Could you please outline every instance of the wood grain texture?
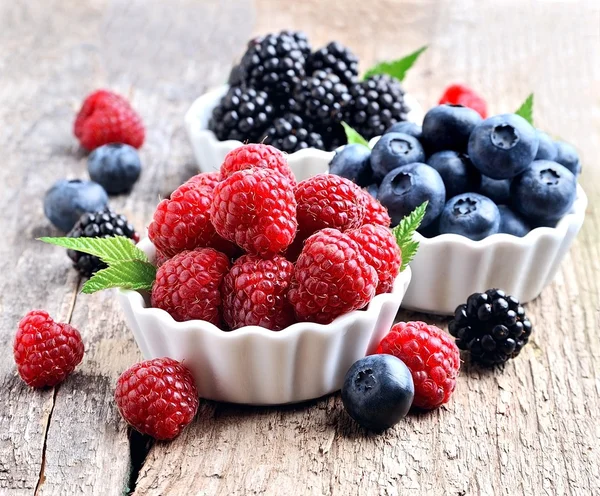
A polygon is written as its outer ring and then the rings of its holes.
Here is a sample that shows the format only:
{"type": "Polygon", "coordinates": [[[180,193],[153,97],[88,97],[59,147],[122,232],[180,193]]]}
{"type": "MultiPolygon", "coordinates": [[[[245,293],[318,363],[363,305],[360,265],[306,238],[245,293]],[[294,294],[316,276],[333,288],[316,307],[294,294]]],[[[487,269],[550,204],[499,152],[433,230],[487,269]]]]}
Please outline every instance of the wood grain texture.
{"type": "MultiPolygon", "coordinates": [[[[594,1],[565,2],[389,0],[368,3],[357,0],[286,2],[262,0],[255,2],[133,0],[0,2],[0,149],[4,160],[0,172],[0,229],[5,239],[0,245],[1,360],[0,365],[0,494],[84,494],[195,495],[512,494],[600,495],[600,431],[596,422],[600,412],[600,165],[600,6],[594,1]],[[71,134],[73,115],[84,94],[106,85],[129,96],[147,124],[148,136],[142,152],[145,172],[132,194],[110,200],[140,229],[147,224],[157,201],[196,171],[183,126],[183,113],[197,95],[225,78],[231,61],[240,54],[249,35],[284,28],[305,29],[316,47],[336,38],[355,49],[364,70],[373,62],[402,55],[426,44],[430,46],[404,85],[426,107],[434,104],[448,82],[467,82],[488,98],[492,112],[513,111],[530,91],[536,92],[535,119],[540,127],[577,145],[584,162],[583,184],[591,200],[585,225],[552,285],[527,309],[535,325],[535,337],[519,358],[496,374],[464,366],[453,401],[433,413],[413,415],[391,431],[377,437],[359,430],[345,415],[338,394],[296,407],[254,408],[204,402],[195,422],[174,442],[152,444],[144,461],[146,439],[130,436],[111,399],[117,375],[141,357],[112,294],[78,295],[79,281],[62,250],[35,242],[35,237],[58,234],[43,217],[40,197],[58,177],[85,177],[85,159],[71,134]],[[79,328],[85,340],[86,356],[75,374],[55,390],[33,391],[21,384],[10,356],[16,323],[27,310],[40,307],[79,328]]],[[[419,314],[401,314],[401,318],[419,318],[445,326],[447,321],[419,314]]]]}

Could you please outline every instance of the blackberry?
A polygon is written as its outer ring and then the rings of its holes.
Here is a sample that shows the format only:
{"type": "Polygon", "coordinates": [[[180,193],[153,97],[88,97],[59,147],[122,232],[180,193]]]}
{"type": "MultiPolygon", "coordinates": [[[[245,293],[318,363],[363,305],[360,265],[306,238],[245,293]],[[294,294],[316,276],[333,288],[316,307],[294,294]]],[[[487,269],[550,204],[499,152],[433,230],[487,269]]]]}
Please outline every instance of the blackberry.
{"type": "Polygon", "coordinates": [[[266,93],[252,88],[232,87],[228,91],[219,104],[213,111],[208,127],[212,130],[220,141],[228,140],[251,141],[256,141],[263,133],[272,120],[274,113],[273,107],[269,101],[266,93]]]}
{"type": "Polygon", "coordinates": [[[409,110],[404,101],[404,91],[399,81],[387,75],[374,75],[363,81],[352,86],[350,91],[353,99],[352,104],[348,106],[346,122],[367,139],[382,135],[389,127],[397,122],[405,120],[409,110]]]}
{"type": "Polygon", "coordinates": [[[305,69],[307,49],[310,50],[306,37],[301,34],[287,31],[283,31],[278,34],[270,34],[250,41],[246,52],[242,58],[240,65],[243,71],[245,81],[251,87],[271,93],[284,94],[289,94],[298,83],[305,75],[305,69]]]}
{"type": "Polygon", "coordinates": [[[298,150],[310,147],[324,149],[324,143],[321,134],[315,132],[311,124],[304,121],[302,117],[293,113],[287,113],[281,117],[275,119],[272,126],[266,130],[263,143],[271,145],[287,153],[292,153],[298,150]]]}
{"type": "Polygon", "coordinates": [[[324,70],[337,75],[344,84],[349,85],[358,82],[358,58],[347,48],[339,42],[333,41],[326,46],[311,54],[307,61],[307,73],[311,74],[316,70],[324,70]]]}
{"type": "Polygon", "coordinates": [[[243,85],[243,72],[241,67],[238,63],[232,67],[228,79],[227,84],[232,87],[235,86],[239,86],[243,85]]]}
{"type": "Polygon", "coordinates": [[[459,305],[456,310],[454,318],[449,324],[450,334],[456,338],[456,344],[460,349],[469,351],[472,360],[486,366],[492,366],[501,364],[517,356],[528,341],[532,330],[532,324],[526,316],[525,311],[517,299],[498,289],[490,289],[483,293],[474,293],[468,299],[466,304],[459,305]]]}
{"type": "MultiPolygon", "coordinates": [[[[134,228],[127,220],[125,216],[116,213],[109,208],[105,208],[96,212],[83,214],[67,236],[73,238],[88,237],[92,238],[97,237],[125,236],[135,242],[139,241],[139,235],[135,232],[134,228]]],[[[89,277],[97,271],[107,267],[98,257],[70,249],[66,252],[73,262],[76,269],[85,277],[89,277]]]]}

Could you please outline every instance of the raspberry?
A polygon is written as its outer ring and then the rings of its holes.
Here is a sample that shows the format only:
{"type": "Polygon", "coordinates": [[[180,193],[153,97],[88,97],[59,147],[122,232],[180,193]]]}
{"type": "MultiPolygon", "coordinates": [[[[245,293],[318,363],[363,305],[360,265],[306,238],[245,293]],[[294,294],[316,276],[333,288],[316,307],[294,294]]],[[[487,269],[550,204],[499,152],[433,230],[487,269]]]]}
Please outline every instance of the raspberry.
{"type": "Polygon", "coordinates": [[[227,154],[221,167],[221,179],[225,179],[235,172],[242,170],[254,168],[264,168],[278,171],[290,180],[292,184],[296,183],[294,175],[288,164],[284,154],[273,146],[262,144],[247,144],[233,150],[227,154]]]}
{"type": "Polygon", "coordinates": [[[199,404],[198,393],[192,373],[182,363],[170,358],[156,358],[135,364],[120,375],[115,392],[115,399],[120,413],[126,422],[141,433],[151,436],[158,440],[169,440],[178,436],[182,429],[192,421],[198,409],[199,404]]]}
{"type": "Polygon", "coordinates": [[[402,360],[410,370],[414,381],[415,393],[413,406],[425,409],[432,409],[448,402],[451,395],[454,390],[460,366],[460,358],[459,351],[452,338],[440,329],[432,325],[417,321],[405,323],[401,322],[393,326],[389,333],[381,342],[376,352],[378,354],[391,354],[402,360]]]}
{"type": "Polygon", "coordinates": [[[125,98],[107,90],[98,90],[88,96],[84,101],[74,123],[74,133],[83,147],[90,151],[100,146],[111,143],[122,143],[130,145],[136,148],[140,148],[144,142],[145,132],[141,118],[133,109],[125,98]]]}
{"type": "Polygon", "coordinates": [[[401,251],[390,229],[379,225],[366,224],[357,229],[348,231],[348,236],[357,242],[366,261],[376,270],[379,282],[376,290],[376,294],[387,293],[392,291],[394,281],[399,272],[402,262],[401,251]]]}
{"type": "Polygon", "coordinates": [[[300,232],[307,236],[324,228],[334,228],[342,231],[359,227],[363,222],[366,210],[364,194],[358,186],[349,180],[333,174],[320,174],[311,177],[299,183],[295,192],[297,204],[297,218],[300,232]]]}
{"type": "Polygon", "coordinates": [[[294,198],[293,186],[288,179],[276,171],[261,168],[242,170],[234,173],[216,186],[210,213],[213,224],[217,232],[226,239],[234,242],[248,252],[265,256],[283,251],[290,245],[294,238],[297,226],[296,215],[296,202],[294,198]]]}
{"type": "Polygon", "coordinates": [[[470,108],[478,112],[484,120],[487,116],[487,105],[485,100],[470,88],[464,85],[458,84],[448,86],[440,99],[439,104],[452,104],[461,105],[470,108]]]}
{"type": "Polygon", "coordinates": [[[165,262],[171,258],[163,253],[159,250],[157,248],[155,258],[155,266],[157,267],[161,267],[165,262]]]}
{"type": "Polygon", "coordinates": [[[186,181],[186,184],[194,184],[198,186],[205,186],[213,190],[216,185],[220,182],[220,178],[221,174],[219,171],[214,171],[212,172],[206,172],[200,173],[192,177],[186,181]]]}
{"type": "Polygon", "coordinates": [[[232,330],[247,325],[257,325],[275,331],[280,330],[294,323],[294,316],[293,309],[287,299],[287,293],[294,271],[294,265],[282,256],[275,255],[270,259],[262,259],[254,255],[244,255],[234,263],[229,273],[225,276],[222,287],[223,305],[223,318],[232,330]]]}
{"type": "Polygon", "coordinates": [[[363,224],[371,224],[380,225],[386,227],[391,227],[391,219],[386,208],[375,198],[365,190],[361,190],[363,191],[366,203],[366,212],[363,220],[363,224]]]}
{"type": "Polygon", "coordinates": [[[227,256],[211,248],[202,248],[191,251],[185,251],[164,262],[158,269],[155,282],[152,289],[151,302],[152,306],[167,311],[176,321],[199,320],[209,321],[218,327],[221,323],[221,314],[220,310],[221,302],[220,285],[229,268],[229,260],[227,256]]]}
{"type": "Polygon", "coordinates": [[[340,315],[364,307],[373,297],[379,281],[375,270],[363,257],[360,246],[347,235],[336,229],[323,229],[307,239],[295,266],[294,277],[288,296],[299,320],[328,324],[340,315]]]}
{"type": "Polygon", "coordinates": [[[171,194],[170,199],[162,200],[157,207],[151,223],[148,228],[149,237],[159,251],[169,257],[185,250],[191,250],[202,247],[212,247],[230,255],[234,253],[235,247],[217,234],[210,220],[210,207],[213,197],[213,191],[208,187],[188,182],[179,187],[171,194]]]}
{"type": "Polygon", "coordinates": [[[13,346],[14,357],[19,374],[25,383],[30,386],[38,388],[55,386],[65,380],[68,376],[82,360],[84,352],[84,345],[78,331],[73,327],[67,324],[54,322],[47,312],[39,310],[33,310],[26,314],[20,322],[13,346]]]}

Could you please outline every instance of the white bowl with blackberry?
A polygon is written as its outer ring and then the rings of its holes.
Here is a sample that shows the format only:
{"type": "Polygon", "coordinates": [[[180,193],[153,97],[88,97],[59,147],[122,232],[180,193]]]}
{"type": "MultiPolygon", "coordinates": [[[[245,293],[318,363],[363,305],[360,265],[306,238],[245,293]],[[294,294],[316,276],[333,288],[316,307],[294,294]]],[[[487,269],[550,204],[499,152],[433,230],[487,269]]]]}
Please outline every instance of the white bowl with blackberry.
{"type": "Polygon", "coordinates": [[[363,186],[387,208],[394,225],[404,214],[423,202],[428,201],[427,213],[416,238],[420,243],[419,251],[412,263],[413,281],[403,301],[403,308],[448,315],[471,294],[495,287],[501,288],[524,303],[533,300],[552,280],[584,220],[587,198],[577,180],[581,167],[577,153],[571,145],[554,141],[517,114],[505,114],[484,119],[468,107],[441,105],[426,113],[422,127],[401,122],[380,138],[370,141],[371,153],[363,145],[354,144],[340,150],[331,162],[330,172],[345,176],[363,186]]]}
{"type": "Polygon", "coordinates": [[[232,69],[228,83],[204,94],[196,100],[186,114],[185,123],[198,165],[202,173],[217,170],[228,152],[246,142],[263,142],[271,144],[289,154],[288,161],[298,181],[326,171],[334,150],[347,142],[341,120],[345,121],[368,138],[382,134],[391,124],[405,120],[420,122],[422,115],[420,107],[414,99],[405,94],[399,80],[384,74],[375,74],[359,82],[358,75],[358,59],[349,49],[335,41],[313,52],[304,33],[284,31],[249,40],[248,47],[239,64],[232,69]]]}

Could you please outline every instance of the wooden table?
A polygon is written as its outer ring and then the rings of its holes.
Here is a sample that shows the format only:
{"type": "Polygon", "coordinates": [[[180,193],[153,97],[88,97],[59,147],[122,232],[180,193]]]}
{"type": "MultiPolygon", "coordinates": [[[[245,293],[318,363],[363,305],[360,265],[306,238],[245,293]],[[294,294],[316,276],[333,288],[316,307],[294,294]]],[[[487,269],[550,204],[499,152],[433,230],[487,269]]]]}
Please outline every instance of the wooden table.
{"type": "MultiPolygon", "coordinates": [[[[600,272],[600,166],[600,6],[596,0],[573,2],[495,2],[391,0],[375,2],[306,0],[301,2],[251,1],[39,0],[0,3],[0,183],[3,189],[0,198],[0,301],[2,330],[0,340],[0,495],[59,494],[243,495],[250,494],[302,495],[493,494],[600,494],[599,415],[600,367],[599,318],[600,272]],[[203,402],[197,420],[173,443],[155,443],[128,431],[111,398],[117,376],[141,357],[111,291],[89,296],[78,294],[81,282],[62,250],[34,241],[38,236],[59,234],[42,215],[43,192],[59,177],[86,177],[86,159],[72,135],[73,115],[85,94],[99,87],[109,87],[129,96],[147,124],[147,140],[142,150],[144,173],[132,194],[111,200],[141,230],[148,224],[156,203],[197,170],[183,126],[183,113],[197,95],[222,81],[250,35],[286,27],[305,29],[317,47],[334,38],[352,46],[366,67],[377,60],[400,56],[428,43],[429,49],[405,81],[406,88],[426,106],[434,104],[447,83],[463,80],[489,98],[492,112],[514,111],[530,91],[535,91],[537,125],[577,145],[584,160],[582,182],[591,200],[586,222],[554,283],[527,308],[535,325],[535,335],[520,357],[500,372],[484,373],[464,367],[452,402],[432,413],[412,416],[385,435],[367,435],[346,417],[338,394],[303,405],[280,408],[253,408],[203,402]],[[17,376],[10,349],[19,318],[31,308],[44,308],[57,319],[70,322],[82,331],[87,353],[77,372],[58,388],[42,391],[29,390],[17,376]]],[[[445,321],[422,315],[410,315],[446,326],[445,321]]]]}

